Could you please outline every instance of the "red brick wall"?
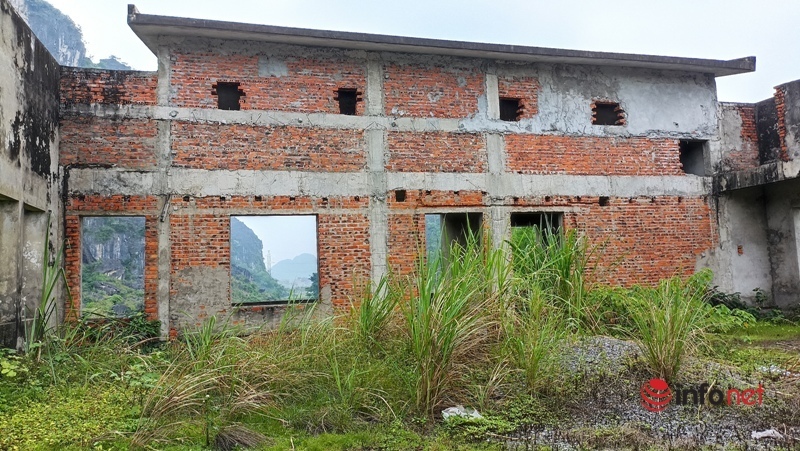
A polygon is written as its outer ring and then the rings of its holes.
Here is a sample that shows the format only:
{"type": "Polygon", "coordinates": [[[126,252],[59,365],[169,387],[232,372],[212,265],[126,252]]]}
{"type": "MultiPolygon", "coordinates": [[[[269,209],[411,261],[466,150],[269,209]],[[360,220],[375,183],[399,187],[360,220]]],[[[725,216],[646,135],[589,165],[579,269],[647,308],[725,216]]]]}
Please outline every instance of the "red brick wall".
{"type": "Polygon", "coordinates": [[[668,139],[589,137],[581,137],[538,135],[507,135],[505,144],[508,157],[508,171],[527,174],[619,175],[684,175],[679,158],[678,140],[668,139]]]}
{"type": "Polygon", "coordinates": [[[157,121],[142,119],[108,119],[99,117],[69,116],[61,120],[59,153],[60,152],[60,165],[86,164],[107,165],[133,169],[144,169],[157,167],[156,147],[157,121]]]}
{"type": "Polygon", "coordinates": [[[390,192],[387,198],[387,203],[390,209],[396,210],[405,209],[413,209],[421,207],[483,207],[489,200],[485,192],[472,190],[456,191],[426,190],[405,190],[406,196],[404,201],[398,201],[396,198],[396,191],[390,192]]]}
{"type": "Polygon", "coordinates": [[[145,220],[144,301],[144,310],[149,319],[157,319],[158,311],[156,295],[158,286],[158,238],[157,234],[158,208],[158,199],[154,196],[125,196],[71,195],[67,200],[65,208],[65,236],[67,243],[65,254],[65,269],[72,302],[65,306],[65,317],[75,319],[80,315],[81,299],[81,217],[108,215],[144,216],[145,220]]]}
{"type": "Polygon", "coordinates": [[[478,99],[484,92],[484,75],[476,69],[468,69],[451,67],[445,68],[414,64],[385,64],[384,69],[384,83],[385,115],[395,116],[461,118],[475,115],[478,110],[478,99]]]}
{"type": "Polygon", "coordinates": [[[411,132],[389,132],[387,139],[387,144],[389,151],[389,157],[385,170],[400,172],[464,172],[471,173],[486,172],[487,158],[485,139],[479,134],[432,132],[417,133],[411,132]]]}
{"type": "Polygon", "coordinates": [[[107,104],[133,104],[156,105],[157,72],[125,71],[61,67],[61,104],[90,104],[94,103],[107,104]]]}
{"type": "MultiPolygon", "coordinates": [[[[191,53],[174,53],[171,57],[172,62],[170,83],[173,94],[170,100],[171,105],[184,107],[217,108],[217,97],[212,94],[212,85],[218,81],[239,82],[245,96],[240,99],[241,109],[256,109],[289,111],[339,113],[338,102],[334,101],[335,91],[340,88],[356,88],[363,92],[366,86],[366,70],[363,62],[335,57],[313,58],[289,57],[281,60],[287,66],[287,75],[259,77],[259,56],[229,55],[195,52],[191,53]]],[[[363,114],[363,101],[357,104],[357,114],[363,114]]]]}
{"type": "Polygon", "coordinates": [[[499,97],[515,98],[520,99],[524,110],[518,119],[530,119],[538,113],[538,97],[539,85],[538,80],[532,77],[512,76],[498,76],[498,85],[499,97]]]}
{"type": "Polygon", "coordinates": [[[388,243],[388,252],[387,257],[389,266],[395,276],[405,276],[413,273],[417,269],[417,257],[425,251],[425,215],[421,214],[393,212],[388,216],[388,228],[389,232],[388,243]]]}
{"type": "Polygon", "coordinates": [[[540,207],[544,210],[564,213],[564,226],[568,229],[576,229],[587,236],[595,248],[595,262],[599,264],[599,271],[590,277],[600,281],[628,286],[636,284],[653,284],[659,280],[676,274],[689,275],[694,271],[697,258],[704,252],[711,250],[717,243],[715,221],[707,199],[700,197],[683,197],[671,196],[622,198],[610,197],[606,206],[599,206],[599,197],[587,196],[572,197],[560,196],[548,196],[544,198],[520,198],[513,204],[518,210],[535,211],[540,207]]]}
{"type": "Polygon", "coordinates": [[[366,163],[366,155],[363,131],[301,128],[295,127],[261,127],[242,125],[227,125],[172,122],[172,135],[173,165],[181,167],[203,169],[298,170],[341,172],[362,170],[366,163]]]}
{"type": "MultiPolygon", "coordinates": [[[[179,278],[182,270],[193,267],[224,268],[230,270],[230,216],[240,214],[258,215],[287,214],[318,214],[318,258],[320,287],[330,286],[332,303],[339,308],[348,305],[351,298],[369,281],[370,261],[369,223],[366,211],[369,202],[367,197],[342,197],[320,198],[278,196],[261,198],[238,196],[222,199],[218,196],[202,198],[174,198],[172,202],[173,212],[170,216],[171,236],[171,264],[172,282],[171,295],[173,299],[178,295],[174,287],[184,284],[179,278]],[[348,209],[346,213],[330,210],[348,209]]],[[[231,305],[229,298],[225,305],[231,305]]]]}
{"type": "Polygon", "coordinates": [[[785,110],[786,106],[785,101],[785,92],[783,87],[780,86],[775,89],[775,93],[774,95],[778,119],[778,131],[780,139],[780,159],[784,161],[789,161],[788,148],[786,142],[786,121],[785,110]]]}

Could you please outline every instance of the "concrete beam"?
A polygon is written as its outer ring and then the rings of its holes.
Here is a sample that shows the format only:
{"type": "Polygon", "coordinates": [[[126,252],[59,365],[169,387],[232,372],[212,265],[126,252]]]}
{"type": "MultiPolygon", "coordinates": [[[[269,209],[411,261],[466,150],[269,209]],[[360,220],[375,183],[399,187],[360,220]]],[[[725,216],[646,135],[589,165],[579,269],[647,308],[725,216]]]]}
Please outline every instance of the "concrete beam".
{"type": "Polygon", "coordinates": [[[115,169],[73,168],[70,172],[70,192],[76,193],[110,195],[168,195],[217,196],[223,195],[308,196],[322,197],[339,196],[367,196],[398,189],[439,190],[480,190],[498,197],[559,195],[572,196],[610,196],[625,197],[670,195],[681,196],[701,196],[709,193],[711,177],[685,176],[608,176],[497,174],[475,173],[423,173],[419,172],[385,173],[385,185],[381,182],[376,185],[375,173],[365,172],[330,173],[295,171],[277,171],[172,169],[168,174],[115,169]],[[167,178],[167,184],[158,181],[163,177],[167,178]]]}

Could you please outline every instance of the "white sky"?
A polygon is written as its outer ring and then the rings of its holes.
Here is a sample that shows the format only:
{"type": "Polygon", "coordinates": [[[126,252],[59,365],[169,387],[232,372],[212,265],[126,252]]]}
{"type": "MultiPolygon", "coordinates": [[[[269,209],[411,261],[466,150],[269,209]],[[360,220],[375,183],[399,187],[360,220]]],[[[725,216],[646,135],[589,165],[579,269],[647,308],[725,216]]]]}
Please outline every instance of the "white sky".
{"type": "Polygon", "coordinates": [[[720,101],[754,102],[770,97],[774,86],[800,78],[800,0],[442,0],[225,0],[48,0],[82,27],[90,55],[96,59],[113,54],[139,70],[156,70],[156,59],[126,25],[127,3],[134,2],[141,13],[286,26],[482,42],[587,50],[722,59],[757,56],[757,69],[754,73],[717,78],[720,101]]]}
{"type": "Polygon", "coordinates": [[[301,216],[235,216],[252,230],[264,244],[263,255],[266,265],[267,259],[267,253],[271,252],[271,265],[273,266],[280,261],[286,259],[291,259],[303,253],[307,253],[317,256],[317,230],[316,217],[309,215],[301,216]]]}

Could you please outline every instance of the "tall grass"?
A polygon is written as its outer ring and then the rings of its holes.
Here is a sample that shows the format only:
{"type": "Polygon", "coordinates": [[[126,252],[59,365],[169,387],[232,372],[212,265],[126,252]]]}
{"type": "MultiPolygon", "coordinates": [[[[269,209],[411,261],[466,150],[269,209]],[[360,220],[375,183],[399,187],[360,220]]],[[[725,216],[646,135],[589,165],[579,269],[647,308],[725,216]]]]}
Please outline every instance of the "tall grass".
{"type": "Polygon", "coordinates": [[[597,310],[595,305],[589,302],[588,293],[587,271],[594,250],[589,246],[588,241],[574,230],[570,230],[563,234],[535,227],[513,228],[510,245],[512,252],[512,263],[515,276],[521,280],[523,287],[528,286],[547,294],[551,301],[564,310],[565,316],[574,330],[596,330],[598,326],[597,310]]]}
{"type": "Polygon", "coordinates": [[[477,236],[469,235],[464,246],[456,242],[451,244],[446,262],[440,253],[431,259],[420,259],[414,279],[414,292],[407,303],[402,306],[413,369],[417,379],[415,390],[415,406],[421,412],[431,414],[446,399],[446,394],[456,388],[464,379],[466,368],[459,364],[459,357],[472,356],[471,362],[476,363],[477,351],[485,343],[487,330],[493,320],[487,313],[493,311],[497,293],[494,280],[490,277],[499,270],[493,266],[505,260],[491,253],[499,252],[482,249],[477,236]]]}
{"type": "Polygon", "coordinates": [[[369,346],[376,345],[381,337],[387,334],[387,328],[392,320],[400,301],[404,296],[404,287],[398,283],[391,273],[385,275],[373,286],[367,287],[360,301],[353,305],[350,318],[352,327],[356,335],[361,341],[369,346]]]}
{"type": "Polygon", "coordinates": [[[632,336],[636,341],[647,363],[654,375],[669,380],[678,374],[684,357],[706,342],[708,319],[711,308],[706,301],[711,272],[705,269],[683,281],[677,276],[660,282],[656,288],[639,288],[632,290],[629,305],[629,314],[634,327],[632,336]]]}

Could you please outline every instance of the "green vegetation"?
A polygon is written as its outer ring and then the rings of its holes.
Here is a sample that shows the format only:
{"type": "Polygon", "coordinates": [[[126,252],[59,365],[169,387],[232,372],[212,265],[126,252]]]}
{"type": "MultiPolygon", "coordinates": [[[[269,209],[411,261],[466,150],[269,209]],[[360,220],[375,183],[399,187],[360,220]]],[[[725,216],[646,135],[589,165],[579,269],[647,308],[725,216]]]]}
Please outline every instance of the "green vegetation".
{"type": "Polygon", "coordinates": [[[81,289],[82,315],[93,317],[127,317],[144,310],[144,242],[145,226],[143,217],[85,217],[82,226],[82,262],[81,289]]]}
{"type": "MultiPolygon", "coordinates": [[[[582,447],[624,446],[631,441],[650,445],[647,425],[609,425],[593,430],[573,423],[600,391],[631,385],[634,408],[642,379],[659,376],[680,382],[684,373],[715,361],[757,372],[761,364],[797,368],[791,346],[757,354],[760,343],[798,343],[800,328],[785,321],[768,326],[743,311],[706,303],[712,292],[706,271],[687,279],[671,278],[654,287],[610,288],[590,284],[592,250],[577,235],[515,229],[510,245],[512,256],[480,246],[478,237],[471,236],[447,249],[447,258],[422,251],[415,273],[407,276],[388,275],[361,295],[351,310],[336,317],[318,315],[313,304],[290,305],[276,329],[244,332],[213,316],[195,330],[184,330],[178,341],[154,344],[159,325],[139,316],[90,325],[79,323],[45,330],[40,356],[0,353],[0,449],[233,449],[237,446],[264,449],[501,449],[511,439],[527,449],[538,449],[537,434],[545,428],[565,428],[570,432],[558,439],[582,447]],[[590,373],[586,365],[598,355],[575,357],[577,342],[599,339],[602,334],[631,338],[642,355],[590,373]],[[483,418],[441,420],[441,409],[459,404],[480,409],[483,418]]],[[[800,394],[794,393],[779,411],[790,422],[800,394]]]]}

